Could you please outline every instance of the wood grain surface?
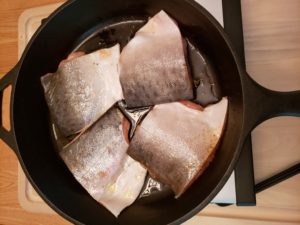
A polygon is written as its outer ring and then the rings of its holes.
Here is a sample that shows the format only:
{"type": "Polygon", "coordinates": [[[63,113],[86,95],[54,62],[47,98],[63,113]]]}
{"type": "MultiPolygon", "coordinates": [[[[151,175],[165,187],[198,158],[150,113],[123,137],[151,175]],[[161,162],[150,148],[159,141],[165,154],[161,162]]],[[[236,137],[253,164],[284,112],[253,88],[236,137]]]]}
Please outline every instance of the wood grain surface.
{"type": "MultiPolygon", "coordinates": [[[[267,87],[279,90],[293,90],[300,89],[300,0],[242,0],[247,68],[248,72],[259,82],[267,87]]],[[[257,207],[237,207],[233,206],[222,208],[211,204],[198,215],[188,222],[194,225],[202,224],[206,225],[215,224],[255,224],[267,225],[292,224],[300,224],[300,175],[299,175],[257,195],[257,207]]],[[[256,142],[254,148],[259,140],[267,137],[273,140],[272,143],[267,144],[261,149],[254,149],[255,173],[256,182],[289,165],[299,161],[300,155],[300,123],[299,118],[280,118],[268,121],[261,125],[253,132],[256,142]],[[283,126],[282,132],[272,132],[272,128],[283,126]],[[287,134],[292,133],[291,140],[286,138],[287,134]],[[274,152],[273,148],[279,144],[280,148],[274,152]],[[267,132],[261,130],[267,126],[267,132]],[[286,123],[290,123],[287,129],[286,123]],[[294,140],[298,135],[298,140],[294,140]],[[286,139],[282,141],[284,135],[286,139]]],[[[17,191],[17,159],[13,152],[0,140],[0,225],[36,224],[70,224],[58,215],[52,215],[28,213],[19,206],[17,191]]],[[[56,0],[0,0],[0,77],[16,64],[18,48],[18,36],[17,32],[18,18],[25,9],[60,2],[56,0]]],[[[3,102],[4,117],[2,121],[8,124],[7,111],[9,99],[6,95],[3,102]]]]}

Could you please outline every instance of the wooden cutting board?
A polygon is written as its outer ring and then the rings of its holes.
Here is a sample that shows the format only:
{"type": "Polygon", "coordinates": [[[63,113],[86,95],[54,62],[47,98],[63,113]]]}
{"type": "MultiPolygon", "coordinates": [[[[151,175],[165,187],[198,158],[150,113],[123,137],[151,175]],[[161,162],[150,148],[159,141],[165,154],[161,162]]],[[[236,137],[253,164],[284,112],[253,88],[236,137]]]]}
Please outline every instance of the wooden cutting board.
{"type": "MultiPolygon", "coordinates": [[[[247,70],[257,81],[266,86],[278,90],[293,90],[300,89],[300,1],[296,0],[267,0],[263,1],[255,0],[242,0],[247,70]]],[[[198,215],[192,218],[186,225],[199,224],[260,224],[264,225],[275,224],[300,224],[300,177],[299,175],[257,195],[257,207],[240,207],[232,206],[223,208],[213,205],[209,205],[198,215]]],[[[287,167],[300,160],[300,118],[283,117],[270,120],[257,127],[252,134],[253,140],[253,149],[255,173],[255,178],[257,182],[287,167]]],[[[35,214],[25,211],[18,205],[17,190],[17,159],[6,145],[0,142],[0,224],[70,224],[57,215],[35,214]]],[[[22,42],[33,34],[28,32],[24,37],[24,32],[19,32],[20,36],[18,38],[16,29],[19,15],[26,9],[44,4],[59,2],[55,0],[17,0],[0,2],[0,74],[2,74],[14,65],[17,61],[17,41],[22,42]]],[[[38,15],[29,11],[27,15],[23,15],[27,26],[38,26],[39,20],[45,17],[59,5],[50,5],[39,9],[38,15]]],[[[9,102],[9,96],[6,92],[4,99],[4,115],[3,122],[8,126],[7,110],[9,102]]],[[[28,196],[35,196],[28,187],[28,192],[18,200],[24,204],[24,196],[28,200],[28,196]]],[[[31,197],[30,201],[36,203],[42,201],[37,197],[31,197]]],[[[40,212],[49,212],[47,206],[40,206],[40,212]]],[[[28,205],[22,205],[28,209],[28,205]]]]}

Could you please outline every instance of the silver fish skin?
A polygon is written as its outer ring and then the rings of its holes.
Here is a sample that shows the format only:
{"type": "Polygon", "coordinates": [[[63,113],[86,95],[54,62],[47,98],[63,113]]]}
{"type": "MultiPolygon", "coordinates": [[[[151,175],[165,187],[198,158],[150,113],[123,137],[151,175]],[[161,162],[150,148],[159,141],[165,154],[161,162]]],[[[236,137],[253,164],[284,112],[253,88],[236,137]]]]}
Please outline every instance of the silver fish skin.
{"type": "Polygon", "coordinates": [[[93,198],[104,206],[113,214],[117,217],[121,211],[134,202],[138,196],[142,188],[147,171],[141,164],[127,155],[128,144],[124,135],[124,123],[125,117],[117,108],[113,107],[88,129],[78,136],[70,143],[63,148],[59,153],[61,157],[78,182],[82,185],[93,198]]]}
{"type": "Polygon", "coordinates": [[[112,180],[118,176],[125,160],[128,144],[124,137],[122,124],[123,124],[124,117],[120,111],[117,108],[113,107],[108,112],[89,128],[61,150],[59,154],[69,169],[82,186],[92,195],[99,194],[112,180]]]}
{"type": "Polygon", "coordinates": [[[69,136],[78,133],[93,123],[107,111],[110,107],[123,98],[122,90],[119,78],[119,68],[120,46],[118,44],[110,48],[101,50],[82,56],[65,60],[60,64],[56,73],[44,75],[41,79],[42,85],[44,89],[45,97],[52,117],[55,123],[61,132],[63,136],[69,136]]]}
{"type": "Polygon", "coordinates": [[[139,195],[144,184],[145,179],[147,171],[140,163],[134,160],[129,156],[127,156],[121,174],[117,178],[117,179],[110,184],[106,186],[104,193],[99,196],[95,196],[95,200],[96,199],[103,205],[112,213],[117,217],[124,209],[132,204],[136,200],[139,195]]]}
{"type": "Polygon", "coordinates": [[[161,11],[153,17],[136,33],[134,38],[125,46],[121,53],[120,60],[120,78],[126,103],[128,107],[136,107],[149,106],[157,104],[193,98],[193,87],[191,77],[189,73],[186,57],[186,43],[182,37],[179,29],[175,21],[167,15],[164,11],[161,11]]]}
{"type": "Polygon", "coordinates": [[[162,183],[169,185],[174,192],[176,199],[198,178],[208,165],[212,159],[222,134],[223,129],[225,125],[227,110],[227,98],[223,98],[219,103],[207,107],[202,111],[190,108],[178,102],[158,105],[153,108],[142,122],[137,128],[128,150],[128,154],[134,159],[138,161],[146,167],[153,178],[162,183]]]}

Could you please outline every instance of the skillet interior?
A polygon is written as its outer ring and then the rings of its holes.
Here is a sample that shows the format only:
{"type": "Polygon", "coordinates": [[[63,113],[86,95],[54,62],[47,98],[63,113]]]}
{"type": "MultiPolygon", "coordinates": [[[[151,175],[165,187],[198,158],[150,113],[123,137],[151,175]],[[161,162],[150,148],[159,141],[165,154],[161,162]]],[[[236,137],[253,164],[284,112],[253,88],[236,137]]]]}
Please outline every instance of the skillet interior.
{"type": "MultiPolygon", "coordinates": [[[[61,214],[76,223],[93,224],[165,224],[173,222],[182,222],[203,208],[221,188],[226,181],[232,170],[239,151],[239,137],[242,132],[243,108],[241,81],[237,63],[217,22],[201,7],[189,0],[160,1],[142,0],[111,0],[109,1],[71,1],[47,21],[31,41],[22,58],[22,63],[14,94],[13,107],[13,116],[15,133],[19,151],[20,162],[33,185],[45,200],[61,214]],[[96,26],[113,26],[122,22],[124,27],[143,20],[155,14],[162,8],[177,21],[183,34],[199,46],[211,60],[217,71],[223,94],[229,97],[229,110],[226,129],[218,151],[215,158],[209,167],[184,195],[176,200],[171,194],[160,198],[152,196],[139,200],[133,205],[124,211],[117,219],[89,196],[86,192],[74,178],[54,151],[48,121],[48,111],[39,78],[46,73],[55,71],[60,61],[82,41],[89,30],[96,26]]],[[[126,35],[116,33],[103,37],[105,45],[114,36],[124,42],[129,40],[131,33],[126,35]]]]}

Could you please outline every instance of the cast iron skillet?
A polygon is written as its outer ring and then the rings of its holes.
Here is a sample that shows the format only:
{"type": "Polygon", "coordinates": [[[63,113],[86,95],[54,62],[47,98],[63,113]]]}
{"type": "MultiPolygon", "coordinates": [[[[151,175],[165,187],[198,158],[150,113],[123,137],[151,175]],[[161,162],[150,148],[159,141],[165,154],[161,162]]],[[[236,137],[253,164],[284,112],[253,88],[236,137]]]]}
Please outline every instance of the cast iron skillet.
{"type": "Polygon", "coordinates": [[[112,0],[108,1],[100,0],[88,1],[74,0],[66,3],[53,13],[39,29],[29,43],[22,57],[15,67],[1,79],[0,84],[1,93],[7,86],[12,85],[11,104],[10,112],[11,130],[7,131],[1,125],[0,136],[15,152],[25,173],[33,186],[41,196],[54,210],[67,219],[74,223],[91,224],[128,224],[132,225],[163,224],[179,224],[193,216],[209,203],[224,185],[232,172],[243,144],[248,134],[257,124],[269,118],[282,115],[300,116],[300,91],[284,93],[272,91],[262,87],[255,82],[246,74],[237,58],[234,50],[222,28],[211,15],[193,0],[112,0]],[[84,40],[83,34],[88,35],[91,29],[97,26],[99,30],[107,27],[111,29],[104,38],[104,42],[111,44],[112,40],[127,41],[130,37],[127,27],[156,13],[162,8],[178,22],[183,34],[201,47],[210,58],[218,72],[223,94],[229,98],[229,107],[227,124],[221,144],[215,158],[209,167],[199,179],[176,201],[171,194],[160,198],[150,196],[139,200],[123,212],[117,219],[89,196],[76,180],[72,176],[64,164],[58,157],[53,149],[48,121],[48,111],[39,78],[46,73],[55,71],[60,61],[80,43],[84,40]]]}

